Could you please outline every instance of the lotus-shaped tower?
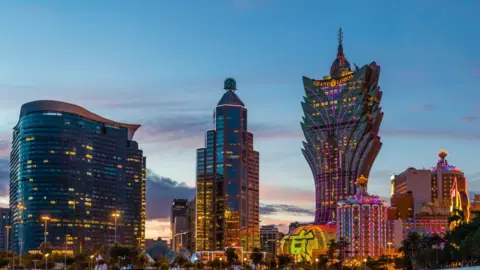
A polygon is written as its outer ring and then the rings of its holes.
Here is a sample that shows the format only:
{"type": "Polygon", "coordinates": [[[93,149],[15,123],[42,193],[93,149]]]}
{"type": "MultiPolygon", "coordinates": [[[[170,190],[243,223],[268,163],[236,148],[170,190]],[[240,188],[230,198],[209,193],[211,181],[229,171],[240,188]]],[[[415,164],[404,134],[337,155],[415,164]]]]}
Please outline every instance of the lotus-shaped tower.
{"type": "Polygon", "coordinates": [[[337,201],[356,193],[357,189],[355,182],[362,175],[368,178],[372,165],[378,154],[382,144],[378,132],[383,116],[380,105],[382,94],[378,85],[380,66],[373,62],[360,68],[355,66],[355,70],[351,70],[350,64],[343,53],[342,30],[339,29],[339,42],[337,56],[331,67],[329,75],[320,80],[303,77],[305,96],[302,105],[304,116],[301,125],[305,138],[302,151],[311,169],[314,178],[316,194],[316,208],[315,223],[326,223],[335,221],[337,201]]]}

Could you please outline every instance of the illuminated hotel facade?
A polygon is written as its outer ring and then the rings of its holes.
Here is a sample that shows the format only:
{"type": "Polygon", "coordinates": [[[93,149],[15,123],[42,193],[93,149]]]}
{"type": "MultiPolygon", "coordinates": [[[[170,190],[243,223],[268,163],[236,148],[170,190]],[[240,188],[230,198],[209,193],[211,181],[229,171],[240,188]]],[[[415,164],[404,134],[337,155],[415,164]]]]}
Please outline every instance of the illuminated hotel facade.
{"type": "Polygon", "coordinates": [[[303,77],[305,96],[302,105],[304,116],[301,125],[305,138],[302,151],[309,165],[314,177],[316,196],[316,206],[315,223],[322,224],[335,221],[337,201],[351,195],[355,195],[357,190],[355,184],[356,179],[361,175],[368,177],[373,163],[377,156],[382,145],[378,132],[383,116],[380,106],[382,94],[378,85],[380,66],[373,62],[360,68],[351,69],[350,64],[343,53],[342,33],[340,28],[339,35],[339,42],[337,56],[331,67],[329,75],[320,80],[303,77]]]}
{"type": "Polygon", "coordinates": [[[225,93],[217,105],[214,116],[215,129],[206,131],[206,140],[204,148],[197,149],[196,183],[197,187],[196,201],[197,205],[196,212],[197,217],[196,228],[196,252],[224,250],[227,246],[241,248],[245,251],[252,251],[254,247],[260,248],[259,207],[259,153],[253,148],[253,134],[247,131],[247,110],[244,104],[235,93],[237,83],[229,77],[224,84],[225,93]]]}
{"type": "Polygon", "coordinates": [[[358,190],[356,195],[346,197],[345,199],[338,201],[337,214],[337,240],[343,239],[347,244],[346,256],[359,258],[376,257],[381,256],[385,250],[387,245],[387,214],[388,206],[386,206],[386,201],[382,200],[377,196],[369,195],[366,190],[368,179],[362,176],[357,180],[358,190]]]}
{"type": "Polygon", "coordinates": [[[395,209],[397,218],[404,220],[421,218],[425,216],[435,216],[443,218],[452,215],[461,215],[464,221],[468,221],[470,214],[470,201],[468,195],[467,181],[463,172],[455,166],[449,164],[445,158],[449,155],[445,150],[441,150],[438,154],[439,159],[436,166],[429,169],[418,170],[414,168],[409,168],[400,174],[392,176],[391,206],[395,209]]]}
{"type": "Polygon", "coordinates": [[[119,123],[103,118],[76,105],[62,102],[45,100],[27,103],[22,106],[18,123],[14,128],[11,156],[10,202],[13,218],[13,247],[18,253],[21,247],[23,252],[38,250],[44,239],[46,231],[46,241],[54,249],[80,252],[85,249],[94,249],[115,242],[144,248],[146,198],[145,173],[146,159],[133,138],[135,131],[141,126],[119,123]]]}

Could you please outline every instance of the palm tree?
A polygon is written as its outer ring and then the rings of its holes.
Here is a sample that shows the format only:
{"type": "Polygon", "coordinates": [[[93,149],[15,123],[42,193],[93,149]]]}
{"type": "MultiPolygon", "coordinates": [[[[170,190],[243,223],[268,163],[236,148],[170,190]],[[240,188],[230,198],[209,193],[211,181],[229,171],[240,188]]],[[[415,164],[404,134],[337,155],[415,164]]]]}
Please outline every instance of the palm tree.
{"type": "Polygon", "coordinates": [[[225,250],[225,256],[227,260],[227,261],[230,265],[234,263],[238,258],[238,254],[237,254],[235,249],[231,247],[230,247],[225,250]]]}
{"type": "Polygon", "coordinates": [[[413,232],[410,232],[407,236],[402,242],[402,246],[400,249],[404,254],[405,255],[405,259],[409,261],[412,269],[417,269],[417,257],[421,249],[422,244],[422,240],[421,236],[417,233],[413,232]]]}
{"type": "Polygon", "coordinates": [[[250,258],[256,267],[260,264],[263,259],[263,255],[258,248],[254,248],[253,252],[250,254],[250,258]]]}

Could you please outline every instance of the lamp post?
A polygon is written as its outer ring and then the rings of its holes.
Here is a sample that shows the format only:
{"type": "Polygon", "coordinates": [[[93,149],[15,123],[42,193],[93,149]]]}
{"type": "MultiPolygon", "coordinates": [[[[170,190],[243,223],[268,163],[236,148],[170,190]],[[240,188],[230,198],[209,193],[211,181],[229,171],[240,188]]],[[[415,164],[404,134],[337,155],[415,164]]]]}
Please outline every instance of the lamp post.
{"type": "Polygon", "coordinates": [[[224,258],[220,258],[220,269],[222,269],[222,259],[224,258]]]}
{"type": "Polygon", "coordinates": [[[315,261],[316,261],[316,270],[318,270],[318,266],[319,260],[317,257],[315,261]]]}
{"type": "Polygon", "coordinates": [[[117,241],[117,220],[120,216],[120,213],[117,211],[115,211],[112,215],[113,218],[114,216],[115,232],[114,239],[114,243],[118,242],[117,241]]]}
{"type": "Polygon", "coordinates": [[[9,231],[11,228],[10,224],[5,226],[6,230],[6,251],[7,255],[6,255],[8,259],[9,245],[9,231]]]}
{"type": "Polygon", "coordinates": [[[93,260],[94,256],[93,253],[90,257],[89,264],[90,265],[89,269],[92,269],[93,265],[93,260]]]}
{"type": "Polygon", "coordinates": [[[49,253],[45,254],[45,270],[48,270],[48,258],[49,254],[47,254],[49,253]]]}
{"type": "Polygon", "coordinates": [[[20,212],[20,244],[19,242],[20,246],[19,263],[20,267],[22,265],[22,261],[23,245],[23,212],[26,208],[23,203],[21,203],[17,206],[20,212]]]}
{"type": "Polygon", "coordinates": [[[46,250],[47,246],[47,237],[48,233],[47,229],[48,225],[48,220],[49,222],[50,218],[49,216],[42,216],[41,219],[44,220],[44,247],[46,250]]]}
{"type": "Polygon", "coordinates": [[[38,261],[39,260],[33,260],[34,264],[34,270],[38,269],[36,267],[36,265],[38,261]]]}
{"type": "Polygon", "coordinates": [[[366,258],[363,260],[364,264],[364,269],[366,270],[366,265],[367,259],[366,258]]]}

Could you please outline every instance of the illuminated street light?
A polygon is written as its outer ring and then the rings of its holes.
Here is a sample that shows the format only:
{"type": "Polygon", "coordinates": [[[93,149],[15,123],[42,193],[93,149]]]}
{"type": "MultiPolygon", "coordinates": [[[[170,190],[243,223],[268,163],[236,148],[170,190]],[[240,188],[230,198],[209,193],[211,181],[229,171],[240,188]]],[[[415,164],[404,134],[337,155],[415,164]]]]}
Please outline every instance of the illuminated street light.
{"type": "Polygon", "coordinates": [[[115,226],[115,230],[114,243],[118,242],[117,241],[117,220],[120,216],[120,213],[117,211],[113,213],[112,216],[113,218],[114,216],[115,226]]]}
{"type": "Polygon", "coordinates": [[[44,222],[44,247],[46,250],[47,246],[47,238],[48,232],[47,230],[48,222],[50,219],[50,217],[48,216],[42,216],[41,219],[44,220],[45,224],[44,222]]]}

